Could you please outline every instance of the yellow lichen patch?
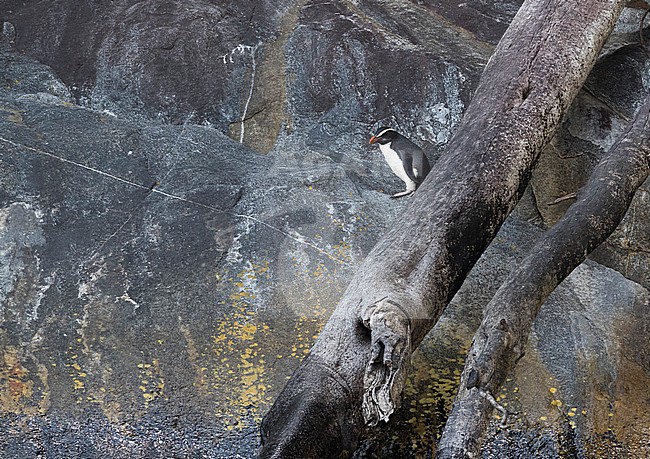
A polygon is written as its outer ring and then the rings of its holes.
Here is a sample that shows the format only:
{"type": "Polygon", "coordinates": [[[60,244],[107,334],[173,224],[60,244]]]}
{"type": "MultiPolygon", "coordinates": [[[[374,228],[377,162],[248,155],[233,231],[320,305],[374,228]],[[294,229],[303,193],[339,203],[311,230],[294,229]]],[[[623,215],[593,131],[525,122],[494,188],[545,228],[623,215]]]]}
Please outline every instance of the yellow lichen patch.
{"type": "Polygon", "coordinates": [[[224,421],[228,429],[242,428],[246,426],[246,420],[257,422],[261,419],[261,412],[270,402],[267,392],[267,383],[265,379],[265,355],[260,349],[259,339],[261,334],[266,334],[271,329],[268,325],[259,323],[256,310],[259,297],[259,285],[261,280],[267,282],[270,275],[270,266],[268,262],[257,263],[247,262],[242,271],[235,275],[221,274],[217,277],[223,282],[228,282],[231,290],[229,296],[230,304],[224,307],[229,313],[216,323],[212,339],[213,347],[210,354],[210,360],[200,367],[205,369],[203,375],[207,390],[215,393],[224,401],[215,414],[224,421]]]}
{"type": "Polygon", "coordinates": [[[240,272],[222,272],[218,275],[225,298],[220,307],[224,313],[215,324],[211,339],[212,348],[206,354],[200,366],[207,368],[205,375],[209,394],[219,398],[215,414],[229,430],[244,428],[260,421],[262,413],[269,408],[276,393],[270,390],[278,388],[273,384],[278,375],[294,367],[309,351],[329,312],[319,304],[314,304],[309,294],[310,288],[301,283],[301,279],[319,280],[320,289],[327,289],[333,272],[330,266],[320,262],[316,263],[310,260],[295,271],[296,284],[304,288],[289,292],[289,304],[297,306],[296,310],[289,311],[288,320],[278,319],[271,315],[271,319],[279,322],[267,323],[263,315],[269,305],[265,288],[269,285],[272,273],[269,263],[244,261],[240,272]],[[269,374],[269,364],[272,365],[273,372],[269,374]]]}
{"type": "Polygon", "coordinates": [[[332,245],[331,250],[332,248],[332,254],[335,258],[344,262],[348,263],[352,261],[352,248],[350,244],[346,241],[341,241],[341,243],[332,245]]]}
{"type": "Polygon", "coordinates": [[[71,379],[73,389],[78,393],[76,402],[81,403],[88,400],[88,396],[86,392],[86,385],[83,379],[87,377],[87,372],[83,370],[79,363],[77,354],[72,354],[67,358],[73,363],[66,363],[65,366],[69,371],[69,375],[71,379]]]}
{"type": "Polygon", "coordinates": [[[322,263],[318,263],[317,267],[316,268],[312,274],[315,277],[319,277],[323,276],[327,274],[328,270],[327,266],[322,263]]]}
{"type": "Polygon", "coordinates": [[[18,79],[8,80],[10,79],[5,79],[3,82],[3,86],[2,86],[4,89],[9,90],[15,87],[20,84],[21,81],[18,79]]]}
{"type": "Polygon", "coordinates": [[[248,324],[244,324],[241,328],[241,333],[240,337],[242,341],[249,341],[253,339],[256,333],[258,328],[255,324],[251,323],[246,323],[248,324]]]}
{"type": "Polygon", "coordinates": [[[349,203],[342,208],[337,208],[333,202],[332,204],[328,204],[328,212],[331,223],[331,227],[342,230],[345,235],[354,235],[359,233],[368,229],[367,223],[364,221],[363,214],[356,211],[356,207],[354,203],[349,203]]]}
{"type": "Polygon", "coordinates": [[[301,316],[296,319],[292,335],[294,339],[289,348],[286,356],[301,361],[310,350],[314,342],[325,323],[329,314],[326,308],[319,304],[313,304],[305,309],[310,312],[308,316],[301,316]]]}
{"type": "Polygon", "coordinates": [[[395,438],[387,444],[381,443],[390,453],[390,457],[407,457],[420,458],[431,457],[457,390],[469,341],[456,335],[442,333],[433,339],[424,343],[421,351],[416,351],[412,357],[412,366],[413,370],[407,380],[402,400],[403,408],[396,411],[391,419],[391,432],[396,433],[395,438]]]}
{"type": "Polygon", "coordinates": [[[148,407],[149,404],[164,394],[165,383],[161,373],[159,361],[154,358],[151,362],[141,363],[137,364],[140,382],[139,389],[141,390],[145,408],[148,407]]]}
{"type": "Polygon", "coordinates": [[[562,418],[562,413],[557,406],[551,405],[551,401],[555,399],[561,399],[557,386],[558,382],[548,370],[534,347],[529,347],[526,351],[520,362],[515,368],[513,376],[511,393],[513,397],[509,398],[511,411],[520,413],[518,418],[533,425],[538,422],[547,420],[549,424],[555,422],[562,418]],[[546,396],[539,396],[545,392],[546,396]]]}
{"type": "Polygon", "coordinates": [[[214,350],[215,358],[220,364],[211,371],[212,378],[211,387],[226,400],[225,406],[216,413],[218,417],[226,417],[229,428],[240,427],[245,427],[244,418],[253,418],[256,422],[261,419],[261,405],[269,402],[266,392],[267,385],[265,381],[265,355],[259,351],[259,346],[255,341],[260,329],[265,330],[250,322],[242,322],[245,316],[250,321],[256,316],[251,310],[248,314],[236,313],[237,317],[230,328],[225,320],[218,324],[218,333],[214,338],[214,342],[217,346],[214,350]],[[224,335],[226,339],[217,339],[224,335]]]}

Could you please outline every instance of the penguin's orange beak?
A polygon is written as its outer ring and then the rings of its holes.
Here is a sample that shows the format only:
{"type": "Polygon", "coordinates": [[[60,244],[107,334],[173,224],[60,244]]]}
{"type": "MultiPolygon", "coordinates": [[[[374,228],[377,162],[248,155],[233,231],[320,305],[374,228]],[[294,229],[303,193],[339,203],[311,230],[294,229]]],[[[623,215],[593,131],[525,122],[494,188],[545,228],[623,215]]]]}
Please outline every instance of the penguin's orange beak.
{"type": "Polygon", "coordinates": [[[376,136],[372,136],[369,141],[370,144],[374,144],[376,142],[377,138],[376,136]]]}

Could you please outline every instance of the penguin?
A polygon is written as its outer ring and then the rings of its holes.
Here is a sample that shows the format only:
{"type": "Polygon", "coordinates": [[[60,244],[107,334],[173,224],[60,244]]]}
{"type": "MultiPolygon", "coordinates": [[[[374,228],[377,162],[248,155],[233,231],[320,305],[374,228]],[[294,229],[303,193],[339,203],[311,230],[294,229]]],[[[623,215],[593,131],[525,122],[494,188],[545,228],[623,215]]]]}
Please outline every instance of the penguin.
{"type": "Polygon", "coordinates": [[[393,199],[412,195],[428,174],[430,170],[430,166],[427,158],[422,149],[392,128],[388,127],[383,127],[378,130],[376,134],[371,136],[369,143],[372,144],[378,143],[386,161],[392,170],[406,185],[406,190],[395,194],[390,197],[393,199]]]}

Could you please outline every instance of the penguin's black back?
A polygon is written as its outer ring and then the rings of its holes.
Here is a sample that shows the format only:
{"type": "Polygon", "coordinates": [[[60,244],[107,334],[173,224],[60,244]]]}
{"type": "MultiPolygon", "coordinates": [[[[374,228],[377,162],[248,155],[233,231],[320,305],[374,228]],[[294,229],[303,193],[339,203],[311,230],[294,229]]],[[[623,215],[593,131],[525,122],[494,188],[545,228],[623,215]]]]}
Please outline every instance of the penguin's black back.
{"type": "Polygon", "coordinates": [[[431,170],[430,165],[424,151],[418,146],[407,138],[395,131],[391,131],[394,133],[393,138],[391,141],[391,148],[396,151],[405,166],[407,173],[411,172],[407,167],[408,163],[420,173],[411,177],[419,186],[431,170]]]}

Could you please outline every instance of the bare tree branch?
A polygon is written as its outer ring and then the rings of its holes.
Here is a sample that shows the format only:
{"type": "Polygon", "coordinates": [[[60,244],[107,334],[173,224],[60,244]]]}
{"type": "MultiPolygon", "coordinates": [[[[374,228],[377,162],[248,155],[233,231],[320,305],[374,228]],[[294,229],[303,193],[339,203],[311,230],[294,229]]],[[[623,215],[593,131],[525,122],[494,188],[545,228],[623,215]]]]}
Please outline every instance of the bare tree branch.
{"type": "Polygon", "coordinates": [[[493,408],[481,397],[481,392],[494,393],[499,390],[508,374],[522,355],[534,320],[542,304],[558,285],[599,245],[614,231],[623,218],[636,192],[650,173],[650,97],[648,97],[625,132],[596,167],[589,181],[578,193],[578,198],[556,225],[544,234],[531,250],[529,254],[509,276],[486,307],[486,315],[475,335],[461,379],[461,385],[439,444],[437,455],[439,459],[454,459],[478,457],[479,441],[493,408]]]}

